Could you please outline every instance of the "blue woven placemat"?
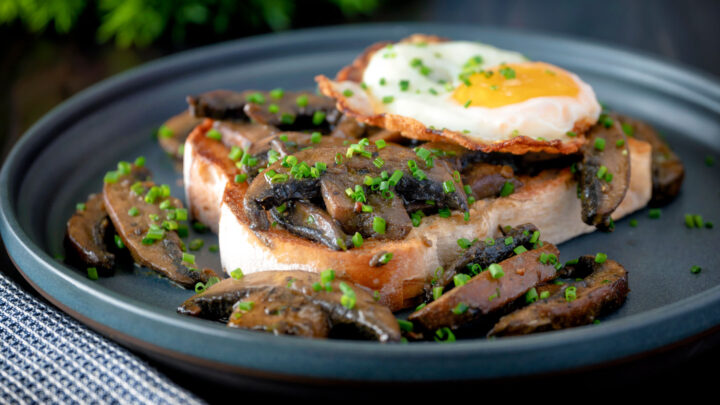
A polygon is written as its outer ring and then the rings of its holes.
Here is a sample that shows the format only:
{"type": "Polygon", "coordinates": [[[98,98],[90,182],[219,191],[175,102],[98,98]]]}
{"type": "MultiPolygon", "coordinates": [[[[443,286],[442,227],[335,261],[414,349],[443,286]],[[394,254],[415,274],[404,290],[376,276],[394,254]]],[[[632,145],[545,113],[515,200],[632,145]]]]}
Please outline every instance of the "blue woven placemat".
{"type": "Polygon", "coordinates": [[[69,317],[21,290],[13,281],[0,274],[0,402],[4,404],[21,403],[78,403],[82,404],[101,403],[201,404],[200,400],[175,385],[124,349],[91,331],[69,317]]]}

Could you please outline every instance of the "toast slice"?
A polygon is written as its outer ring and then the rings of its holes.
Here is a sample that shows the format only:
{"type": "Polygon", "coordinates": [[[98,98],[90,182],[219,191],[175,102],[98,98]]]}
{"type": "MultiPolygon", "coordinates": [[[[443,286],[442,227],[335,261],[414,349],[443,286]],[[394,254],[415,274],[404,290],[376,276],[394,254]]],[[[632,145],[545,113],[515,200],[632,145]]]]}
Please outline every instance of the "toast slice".
{"type": "MultiPolygon", "coordinates": [[[[366,240],[362,246],[345,251],[332,250],[326,246],[295,235],[279,227],[272,227],[267,231],[253,231],[243,208],[243,201],[248,184],[227,181],[222,197],[212,196],[213,201],[220,200],[218,233],[223,270],[229,272],[240,267],[245,274],[261,271],[298,269],[317,272],[331,268],[354,282],[379,292],[381,301],[395,311],[413,305],[422,293],[424,286],[438,267],[448,264],[460,251],[456,241],[462,237],[471,240],[497,236],[499,226],[533,223],[541,230],[543,240],[557,244],[596,229],[581,221],[581,205],[577,195],[577,183],[569,169],[547,169],[536,176],[520,178],[524,185],[509,196],[479,200],[470,206],[470,221],[465,221],[462,213],[454,211],[448,219],[435,215],[427,217],[402,240],[392,241],[366,240]],[[393,253],[392,259],[384,265],[372,267],[371,260],[385,253],[393,253]]],[[[647,205],[652,193],[651,168],[651,147],[648,143],[629,138],[628,143],[631,159],[630,185],[622,202],[611,217],[616,220],[647,205]]],[[[217,190],[217,182],[206,190],[217,190]]],[[[223,169],[219,166],[211,170],[218,172],[223,169]]]]}

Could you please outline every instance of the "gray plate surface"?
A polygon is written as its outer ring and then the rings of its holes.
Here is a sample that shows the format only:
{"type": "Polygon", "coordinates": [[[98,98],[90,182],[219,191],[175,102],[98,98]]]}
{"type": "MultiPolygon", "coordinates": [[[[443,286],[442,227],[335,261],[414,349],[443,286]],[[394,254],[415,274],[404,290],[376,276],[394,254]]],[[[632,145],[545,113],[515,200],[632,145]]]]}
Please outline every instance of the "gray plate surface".
{"type": "MultiPolygon", "coordinates": [[[[28,131],[9,156],[0,175],[0,226],[9,254],[31,283],[64,310],[119,340],[149,352],[184,361],[200,370],[211,369],[276,378],[372,381],[412,381],[477,379],[531,375],[598,365],[638,355],[673,344],[720,325],[720,235],[717,229],[686,229],[683,214],[696,213],[720,225],[720,162],[711,168],[703,162],[708,154],[720,159],[720,86],[717,79],[691,69],[605,46],[536,34],[466,26],[409,24],[337,27],[258,37],[207,47],[166,58],[100,83],[56,108],[28,131]],[[564,259],[603,251],[626,266],[630,273],[631,292],[625,306],[600,324],[525,337],[491,340],[477,339],[448,344],[383,345],[365,342],[304,340],[229,329],[220,324],[179,316],[174,308],[192,294],[143,269],[126,268],[113,277],[91,282],[84,274],[53,259],[62,249],[64,225],[77,203],[100,188],[104,172],[114,169],[116,162],[145,155],[157,181],[174,185],[174,193],[180,196],[179,176],[150,134],[168,117],[185,108],[184,96],[218,88],[236,89],[312,89],[316,73],[332,75],[374,41],[399,39],[415,32],[486,42],[502,48],[520,51],[530,58],[551,62],[576,73],[593,86],[600,100],[616,110],[648,121],[660,129],[686,164],[687,175],[681,196],[662,210],[661,219],[650,219],[644,209],[619,222],[615,233],[584,235],[560,246],[564,259]],[[703,266],[701,274],[690,274],[692,265],[703,266]],[[637,218],[639,226],[631,229],[628,218],[637,218]]],[[[219,267],[218,255],[204,249],[197,261],[219,267]]],[[[205,234],[206,246],[217,242],[214,235],[205,234]]]]}

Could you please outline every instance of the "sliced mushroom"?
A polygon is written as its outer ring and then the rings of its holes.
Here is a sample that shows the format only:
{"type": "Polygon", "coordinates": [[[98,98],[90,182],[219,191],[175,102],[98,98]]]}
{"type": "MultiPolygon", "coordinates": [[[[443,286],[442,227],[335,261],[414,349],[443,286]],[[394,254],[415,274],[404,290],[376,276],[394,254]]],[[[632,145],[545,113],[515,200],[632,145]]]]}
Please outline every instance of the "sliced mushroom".
{"type": "Polygon", "coordinates": [[[678,195],[684,179],[684,167],[681,160],[672,150],[668,144],[653,127],[642,121],[621,115],[615,115],[619,119],[626,134],[649,143],[652,147],[652,173],[653,189],[651,203],[653,205],[663,205],[668,203],[678,195]]]}
{"type": "Polygon", "coordinates": [[[110,223],[103,204],[103,197],[101,193],[91,195],[86,202],[83,210],[77,210],[67,222],[67,231],[65,241],[66,249],[68,253],[68,259],[73,262],[79,262],[88,267],[96,267],[102,276],[109,274],[114,265],[115,255],[109,251],[105,242],[110,223]]]}
{"type": "Polygon", "coordinates": [[[376,302],[366,289],[351,282],[336,279],[323,286],[320,274],[302,271],[265,271],[249,274],[239,280],[230,278],[213,285],[205,291],[189,299],[177,309],[180,313],[209,319],[224,320],[230,317],[231,326],[272,331],[276,333],[295,330],[291,325],[303,324],[303,336],[327,337],[335,331],[349,327],[356,330],[360,335],[384,342],[400,340],[400,332],[396,319],[388,308],[376,302]],[[318,316],[317,312],[312,310],[301,316],[295,311],[290,310],[280,311],[267,309],[278,309],[284,305],[296,309],[309,305],[321,310],[326,316],[318,316]],[[353,304],[349,296],[344,301],[343,296],[348,294],[341,289],[341,282],[356,296],[353,304]],[[252,302],[252,309],[241,309],[237,302],[252,302]],[[232,319],[231,314],[235,310],[244,312],[237,321],[232,319]],[[320,336],[326,330],[322,324],[329,321],[328,335],[320,336]],[[288,327],[274,329],[270,326],[284,323],[288,327]],[[243,320],[247,314],[253,314],[243,320]]]}
{"type": "Polygon", "coordinates": [[[556,277],[555,265],[559,252],[555,246],[545,242],[542,247],[511,257],[498,263],[504,274],[498,278],[494,278],[490,271],[483,271],[463,285],[455,288],[444,294],[439,298],[409,316],[408,320],[418,324],[428,331],[433,331],[443,327],[448,327],[454,329],[471,326],[486,319],[490,315],[495,315],[535,286],[548,281],[556,277]],[[542,255],[553,255],[555,260],[546,259],[544,264],[540,259],[542,255]]]}
{"type": "Polygon", "coordinates": [[[331,322],[328,313],[320,307],[309,303],[307,297],[297,293],[288,288],[278,287],[253,292],[241,301],[236,303],[227,323],[231,327],[269,332],[278,335],[290,335],[317,338],[324,338],[329,336],[331,331],[331,322]]]}
{"type": "Polygon", "coordinates": [[[475,163],[467,171],[462,173],[462,179],[464,184],[469,186],[472,192],[472,196],[477,200],[499,196],[506,183],[511,184],[514,191],[521,187],[523,183],[515,177],[512,167],[505,165],[496,165],[485,163],[475,163]]]}
{"type": "Polygon", "coordinates": [[[240,92],[225,90],[215,90],[195,96],[188,96],[187,101],[194,116],[223,120],[252,121],[256,123],[278,127],[282,130],[298,130],[312,128],[320,128],[325,132],[340,119],[340,112],[335,108],[333,99],[307,92],[270,92],[251,90],[240,92]]]}
{"type": "Polygon", "coordinates": [[[183,159],[182,147],[187,137],[194,128],[202,122],[202,119],[194,117],[188,111],[185,111],[167,120],[163,125],[158,133],[158,141],[161,147],[171,156],[179,160],[183,159]]]}
{"type": "Polygon", "coordinates": [[[611,125],[607,126],[603,123],[598,123],[591,128],[587,135],[587,143],[582,147],[583,159],[579,167],[579,178],[580,196],[582,208],[582,220],[589,225],[593,225],[602,230],[612,230],[611,215],[623,199],[629,186],[630,176],[630,159],[626,140],[618,120],[613,120],[611,125]]]}
{"type": "Polygon", "coordinates": [[[511,313],[501,318],[488,335],[496,336],[521,335],[584,325],[591,323],[600,316],[616,309],[623,304],[629,291],[628,284],[627,271],[618,263],[609,259],[602,263],[597,263],[594,256],[584,256],[578,259],[578,263],[571,268],[570,277],[580,277],[587,275],[583,280],[561,285],[548,298],[540,300],[524,308],[511,313]],[[571,287],[575,289],[574,298],[565,292],[571,287]]]}
{"type": "Polygon", "coordinates": [[[453,279],[456,274],[465,273],[469,273],[469,266],[475,264],[484,269],[493,263],[498,263],[510,257],[514,254],[514,250],[519,246],[523,246],[527,249],[532,249],[533,245],[532,240],[538,241],[538,236],[534,235],[538,228],[531,224],[524,224],[507,230],[500,228],[503,232],[503,236],[494,239],[489,243],[485,241],[477,241],[463,251],[461,255],[456,259],[445,269],[435,276],[426,287],[426,299],[432,299],[432,288],[437,286],[446,287],[453,279]]]}
{"type": "Polygon", "coordinates": [[[285,202],[285,206],[277,207],[270,210],[271,216],[280,225],[292,233],[311,240],[322,243],[335,250],[341,250],[347,247],[351,243],[350,239],[327,212],[306,201],[291,201],[285,202]]]}
{"type": "Polygon", "coordinates": [[[131,175],[121,176],[115,183],[105,182],[103,190],[103,202],[110,218],[115,228],[137,264],[153,269],[172,280],[186,287],[192,287],[199,281],[207,281],[210,277],[217,276],[211,269],[199,270],[186,266],[183,262],[182,242],[175,231],[163,230],[163,239],[152,241],[145,238],[151,226],[161,226],[169,211],[160,208],[159,203],[168,199],[172,208],[182,208],[182,202],[172,197],[160,198],[154,203],[145,202],[145,195],[155,184],[151,181],[138,181],[131,175]]]}
{"type": "MultiPolygon", "coordinates": [[[[294,155],[298,163],[312,167],[319,163],[327,169],[316,172],[317,177],[309,177],[295,178],[291,170],[283,166],[287,162],[279,161],[272,165],[253,181],[244,199],[244,208],[251,221],[251,228],[258,230],[266,230],[269,223],[263,210],[278,206],[289,200],[312,200],[319,196],[322,182],[326,182],[326,189],[331,186],[332,190],[323,194],[323,198],[351,198],[339,192],[349,179],[359,182],[353,185],[361,188],[365,196],[376,192],[359,180],[367,176],[375,178],[380,177],[383,171],[390,175],[396,170],[404,173],[393,189],[383,196],[389,199],[399,195],[406,206],[415,201],[433,200],[437,205],[457,209],[467,210],[467,200],[461,184],[455,181],[449,168],[445,162],[438,161],[430,168],[412,152],[406,148],[390,144],[378,151],[375,146],[365,146],[365,152],[371,156],[363,157],[355,154],[350,158],[346,158],[348,148],[333,147],[303,150],[294,155]],[[414,176],[408,166],[410,160],[416,161],[417,167],[425,175],[414,176]],[[288,176],[274,181],[268,173],[288,176]],[[377,167],[375,163],[378,158],[383,161],[381,167],[377,167]]],[[[379,200],[373,200],[386,212],[391,212],[398,221],[390,224],[386,229],[396,226],[398,230],[409,229],[405,226],[410,222],[398,210],[399,204],[392,202],[380,205],[379,200]]],[[[325,201],[332,216],[346,227],[351,226],[343,222],[347,215],[347,202],[339,202],[325,201]],[[333,204],[339,207],[337,211],[333,208],[333,204]]],[[[404,237],[403,231],[396,234],[404,237]]],[[[356,187],[347,187],[354,191],[356,187]]]]}

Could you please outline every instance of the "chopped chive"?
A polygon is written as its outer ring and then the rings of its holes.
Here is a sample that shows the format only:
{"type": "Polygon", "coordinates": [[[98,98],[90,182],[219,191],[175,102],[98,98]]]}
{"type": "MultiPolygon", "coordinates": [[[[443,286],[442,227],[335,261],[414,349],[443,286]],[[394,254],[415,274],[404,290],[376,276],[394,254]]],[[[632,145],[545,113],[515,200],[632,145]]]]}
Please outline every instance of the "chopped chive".
{"type": "Polygon", "coordinates": [[[701,215],[700,215],[697,214],[692,216],[694,224],[697,228],[702,228],[704,225],[703,219],[701,215]]]}
{"type": "Polygon", "coordinates": [[[492,278],[496,279],[500,278],[505,275],[504,274],[502,267],[498,264],[496,263],[492,263],[488,268],[492,277],[492,278]]]}
{"type": "Polygon", "coordinates": [[[634,135],[634,130],[633,126],[627,123],[622,123],[621,126],[624,133],[628,136],[633,137],[634,135]]]}
{"type": "Polygon", "coordinates": [[[379,262],[383,264],[387,264],[393,257],[393,253],[391,252],[386,252],[388,253],[384,253],[379,259],[379,262]]]}
{"type": "Polygon", "coordinates": [[[94,280],[98,280],[98,272],[96,267],[88,267],[87,270],[87,274],[89,279],[94,280]]]}
{"type": "Polygon", "coordinates": [[[201,249],[204,245],[204,241],[201,239],[193,239],[189,244],[189,249],[192,251],[196,251],[201,249]]]}
{"type": "Polygon", "coordinates": [[[694,228],[695,227],[695,223],[693,219],[693,215],[691,214],[685,214],[684,216],[686,227],[690,228],[694,228]]]}
{"type": "Polygon", "coordinates": [[[700,273],[702,269],[700,266],[695,265],[690,268],[691,273],[696,274],[700,273]]]}
{"type": "Polygon", "coordinates": [[[532,236],[529,242],[534,244],[538,242],[540,236],[540,232],[537,230],[535,231],[534,231],[532,236]]]}
{"type": "Polygon", "coordinates": [[[104,179],[103,179],[105,183],[114,184],[112,183],[117,183],[118,180],[121,175],[122,174],[117,171],[110,171],[105,174],[104,179]]]}
{"type": "Polygon", "coordinates": [[[442,327],[436,331],[434,338],[436,342],[443,343],[451,343],[456,341],[455,336],[450,328],[446,327],[442,327]]]}
{"type": "Polygon", "coordinates": [[[401,80],[400,79],[399,84],[401,91],[407,91],[409,88],[409,80],[401,80]]]}
{"type": "Polygon", "coordinates": [[[501,197],[505,197],[513,193],[514,191],[514,185],[512,182],[506,181],[503,185],[502,190],[501,188],[500,195],[501,197]]]}
{"type": "Polygon", "coordinates": [[[437,300],[442,296],[444,288],[440,286],[441,287],[433,287],[432,290],[433,300],[437,300]]]}
{"type": "Polygon", "coordinates": [[[385,104],[388,104],[393,102],[394,101],[394,97],[392,96],[385,96],[382,98],[382,102],[385,104]]]}
{"type": "Polygon", "coordinates": [[[187,215],[187,209],[183,208],[177,208],[175,211],[175,219],[182,221],[187,220],[188,216],[187,215]]]}
{"type": "Polygon", "coordinates": [[[539,296],[535,287],[532,288],[526,292],[525,297],[525,302],[529,304],[537,301],[539,296]]]}
{"type": "Polygon", "coordinates": [[[343,294],[341,298],[341,303],[345,308],[349,309],[353,309],[355,305],[356,301],[356,295],[354,291],[344,282],[340,282],[339,287],[343,294]]]}
{"type": "Polygon", "coordinates": [[[237,310],[244,311],[246,312],[252,310],[254,307],[254,302],[252,301],[240,301],[235,304],[237,310]]]}
{"type": "Polygon", "coordinates": [[[471,246],[473,242],[465,238],[461,238],[457,240],[457,245],[463,249],[467,249],[471,246]]]}
{"type": "Polygon", "coordinates": [[[527,252],[527,250],[524,246],[520,245],[521,246],[518,246],[514,249],[513,250],[517,256],[523,253],[527,252]]]}
{"type": "Polygon", "coordinates": [[[449,180],[443,182],[443,188],[445,193],[447,194],[455,192],[455,187],[453,182],[449,180]]]}
{"type": "Polygon", "coordinates": [[[408,332],[412,332],[413,330],[413,323],[409,321],[400,319],[397,319],[398,325],[401,330],[401,331],[408,332]]]}
{"type": "Polygon", "coordinates": [[[219,246],[213,244],[208,247],[208,250],[213,253],[215,253],[219,251],[219,246]]]}
{"type": "Polygon", "coordinates": [[[599,151],[603,151],[605,147],[605,144],[606,142],[604,138],[598,138],[600,137],[596,138],[594,145],[594,148],[599,151]]]}
{"type": "Polygon", "coordinates": [[[386,85],[386,79],[384,77],[379,79],[379,85],[383,86],[386,85]]]}
{"type": "Polygon", "coordinates": [[[464,104],[464,106],[463,104],[464,108],[468,108],[471,104],[472,100],[468,99],[464,104]]]}
{"type": "Polygon", "coordinates": [[[629,225],[632,227],[637,227],[638,225],[638,221],[636,219],[632,219],[629,221],[629,225]]]}
{"type": "Polygon", "coordinates": [[[373,219],[373,230],[377,233],[382,235],[385,234],[386,228],[386,221],[382,217],[376,216],[373,219]]]}
{"type": "Polygon", "coordinates": [[[566,134],[568,137],[576,137],[577,135],[577,133],[573,131],[570,131],[566,132],[566,134]]]}
{"type": "Polygon", "coordinates": [[[608,170],[606,166],[600,166],[596,174],[597,178],[602,179],[603,179],[606,174],[607,174],[607,170],[608,170]]]}
{"type": "Polygon", "coordinates": [[[343,91],[343,95],[346,97],[352,97],[354,94],[352,90],[348,89],[347,89],[343,91]]]}
{"type": "Polygon", "coordinates": [[[172,138],[174,135],[174,131],[170,128],[164,124],[158,128],[158,136],[162,138],[172,138]]]}
{"type": "Polygon", "coordinates": [[[76,211],[85,211],[86,209],[86,204],[84,203],[77,203],[76,206],[76,211]]]}
{"type": "Polygon", "coordinates": [[[468,310],[468,305],[462,302],[459,302],[452,310],[453,314],[458,315],[460,315],[464,313],[468,310]]]}
{"type": "Polygon", "coordinates": [[[515,239],[511,236],[510,236],[504,239],[504,241],[505,245],[508,246],[512,244],[513,244],[514,240],[515,239]]]}
{"type": "Polygon", "coordinates": [[[206,134],[206,137],[219,141],[222,139],[222,135],[218,130],[213,128],[214,129],[210,129],[206,134]]]}
{"type": "Polygon", "coordinates": [[[352,241],[355,247],[361,247],[363,244],[363,239],[362,235],[358,232],[357,232],[353,235],[352,240],[352,241]]]}
{"type": "Polygon", "coordinates": [[[284,90],[281,88],[278,88],[274,89],[269,92],[270,96],[274,99],[278,99],[282,98],[284,94],[284,90]]]}
{"type": "Polygon", "coordinates": [[[313,132],[311,135],[311,142],[315,144],[317,144],[321,142],[321,140],[322,136],[321,136],[320,132],[313,132]]]}
{"type": "Polygon", "coordinates": [[[194,265],[195,263],[195,256],[192,254],[187,253],[183,253],[182,257],[182,261],[191,265],[194,265]]]}
{"type": "Polygon", "coordinates": [[[461,274],[456,274],[453,278],[454,286],[456,287],[460,287],[466,284],[470,281],[471,277],[470,276],[466,274],[460,273],[461,274]]]}
{"type": "Polygon", "coordinates": [[[438,210],[438,215],[442,218],[449,218],[451,215],[451,213],[448,207],[443,207],[438,210]]]}
{"type": "Polygon", "coordinates": [[[125,245],[121,237],[117,234],[115,234],[114,237],[114,241],[116,246],[120,249],[126,248],[125,247],[125,245]]]}
{"type": "Polygon", "coordinates": [[[648,213],[649,217],[653,219],[657,219],[661,217],[661,209],[659,208],[653,208],[655,209],[650,209],[648,213]]]}
{"type": "Polygon", "coordinates": [[[306,107],[308,104],[309,100],[307,95],[301,95],[296,98],[296,104],[300,107],[306,107]]]}
{"type": "Polygon", "coordinates": [[[577,288],[574,286],[570,286],[565,289],[565,299],[567,302],[571,302],[575,300],[577,297],[577,288]]]}
{"type": "Polygon", "coordinates": [[[542,293],[541,291],[539,298],[541,299],[545,299],[549,298],[550,294],[550,292],[548,291],[543,291],[542,293]]]}
{"type": "Polygon", "coordinates": [[[231,160],[236,161],[240,159],[243,155],[243,150],[237,146],[232,146],[229,155],[228,155],[231,160]]]}
{"type": "Polygon", "coordinates": [[[128,215],[133,216],[133,217],[139,215],[139,211],[138,208],[133,206],[128,211],[128,215]]]}
{"type": "Polygon", "coordinates": [[[607,254],[603,253],[597,253],[595,257],[595,262],[599,264],[605,263],[607,259],[607,254]]]}
{"type": "Polygon", "coordinates": [[[312,121],[313,125],[317,125],[316,126],[320,125],[324,123],[326,118],[326,113],[318,110],[313,113],[312,121]]]}
{"type": "Polygon", "coordinates": [[[279,112],[279,107],[278,105],[273,103],[268,106],[268,112],[272,114],[275,114],[279,112]]]}
{"type": "Polygon", "coordinates": [[[132,166],[129,162],[124,161],[120,161],[117,166],[118,168],[117,172],[119,172],[123,175],[130,174],[132,166]]]}
{"type": "Polygon", "coordinates": [[[237,183],[241,183],[246,181],[247,179],[247,174],[243,173],[241,174],[237,174],[234,178],[234,182],[237,183]]]}
{"type": "Polygon", "coordinates": [[[249,103],[260,104],[264,104],[266,101],[265,97],[262,93],[256,92],[248,95],[247,95],[246,99],[249,103]]]}
{"type": "Polygon", "coordinates": [[[625,144],[625,140],[623,139],[618,139],[620,140],[616,141],[616,146],[619,147],[623,147],[625,144]]]}

